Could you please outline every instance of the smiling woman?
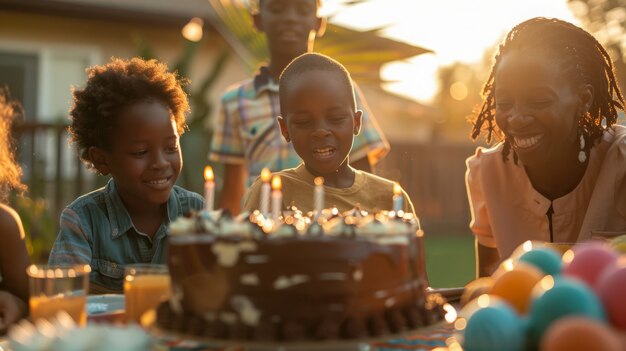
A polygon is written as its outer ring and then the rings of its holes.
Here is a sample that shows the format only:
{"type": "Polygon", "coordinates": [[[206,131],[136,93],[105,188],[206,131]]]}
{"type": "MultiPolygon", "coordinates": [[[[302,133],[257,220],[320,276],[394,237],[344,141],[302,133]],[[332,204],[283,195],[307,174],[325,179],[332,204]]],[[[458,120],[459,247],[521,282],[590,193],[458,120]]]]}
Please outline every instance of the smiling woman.
{"type": "Polygon", "coordinates": [[[557,19],[533,18],[514,27],[500,47],[491,73],[484,89],[485,100],[481,110],[474,120],[473,137],[477,138],[483,131],[488,142],[495,138],[502,142],[492,149],[478,148],[476,155],[468,159],[467,187],[472,213],[471,228],[481,246],[497,248],[500,257],[505,258],[520,244],[528,239],[555,242],[573,242],[589,239],[600,230],[605,236],[618,235],[626,230],[626,169],[620,164],[626,157],[626,128],[615,125],[619,109],[624,109],[624,100],[616,82],[610,57],[596,39],[579,27],[557,19]]]}

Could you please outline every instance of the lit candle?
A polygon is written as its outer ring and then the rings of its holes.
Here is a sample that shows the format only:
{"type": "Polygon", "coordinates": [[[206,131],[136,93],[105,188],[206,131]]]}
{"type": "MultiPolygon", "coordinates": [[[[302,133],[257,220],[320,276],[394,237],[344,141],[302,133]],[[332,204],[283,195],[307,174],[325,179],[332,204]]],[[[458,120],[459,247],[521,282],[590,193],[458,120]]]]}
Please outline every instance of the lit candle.
{"type": "Polygon", "coordinates": [[[263,216],[267,218],[269,213],[270,197],[270,182],[271,174],[268,168],[263,168],[261,175],[262,184],[261,187],[260,211],[263,216]]]}
{"type": "Polygon", "coordinates": [[[394,183],[393,188],[393,209],[396,213],[403,210],[403,201],[402,190],[399,184],[398,183],[394,183]]]}
{"type": "Polygon", "coordinates": [[[215,187],[214,178],[214,174],[211,166],[206,166],[204,170],[204,177],[205,181],[204,185],[205,197],[205,210],[209,212],[214,210],[214,193],[215,187]]]}
{"type": "Polygon", "coordinates": [[[314,203],[315,217],[317,218],[321,213],[323,209],[324,205],[324,188],[323,186],[324,182],[324,178],[322,177],[316,177],[314,180],[315,187],[314,190],[314,203]]]}
{"type": "Polygon", "coordinates": [[[280,176],[274,175],[272,179],[272,183],[271,185],[272,189],[271,198],[272,214],[272,218],[275,224],[277,224],[282,204],[282,194],[281,189],[282,185],[281,181],[280,176]]]}

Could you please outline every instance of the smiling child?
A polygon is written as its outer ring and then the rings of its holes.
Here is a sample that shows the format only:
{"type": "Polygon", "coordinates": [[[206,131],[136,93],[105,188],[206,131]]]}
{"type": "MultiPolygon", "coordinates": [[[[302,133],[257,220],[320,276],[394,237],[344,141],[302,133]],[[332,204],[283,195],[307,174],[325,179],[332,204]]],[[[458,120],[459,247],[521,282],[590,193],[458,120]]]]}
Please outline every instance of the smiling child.
{"type": "Polygon", "coordinates": [[[68,130],[82,160],[103,175],[111,175],[111,179],[105,187],[79,197],[61,213],[61,227],[49,259],[50,265],[75,264],[87,264],[91,265],[90,292],[95,293],[121,293],[125,265],[135,263],[166,263],[166,228],[168,222],[192,210],[201,210],[204,206],[203,197],[174,185],[183,167],[179,139],[186,126],[185,115],[189,109],[188,100],[179,80],[161,63],[134,58],[130,60],[114,59],[108,65],[92,67],[89,71],[89,76],[85,89],[74,91],[74,104],[70,112],[72,121],[68,130]]]}
{"type": "MultiPolygon", "coordinates": [[[[349,158],[354,136],[360,132],[362,112],[356,108],[353,85],[350,75],[340,63],[324,55],[312,53],[307,53],[298,57],[287,66],[281,75],[279,84],[281,116],[278,117],[281,133],[285,140],[292,143],[295,150],[303,161],[298,167],[277,172],[281,176],[283,195],[283,208],[292,204],[305,212],[313,210],[314,178],[320,176],[324,178],[325,202],[328,206],[336,206],[341,211],[349,210],[360,204],[361,209],[369,211],[392,209],[393,182],[349,166],[349,158]]],[[[259,209],[261,180],[257,179],[250,190],[244,204],[244,210],[259,209]]],[[[403,189],[404,211],[414,213],[413,205],[403,189]]]]}

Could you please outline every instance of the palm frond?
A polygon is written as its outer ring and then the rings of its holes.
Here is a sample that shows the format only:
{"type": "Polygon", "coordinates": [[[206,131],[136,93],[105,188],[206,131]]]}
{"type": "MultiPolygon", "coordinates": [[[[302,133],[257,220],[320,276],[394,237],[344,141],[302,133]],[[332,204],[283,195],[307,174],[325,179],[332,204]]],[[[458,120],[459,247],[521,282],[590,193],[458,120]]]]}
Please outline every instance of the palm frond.
{"type": "MultiPolygon", "coordinates": [[[[430,52],[430,50],[381,36],[381,28],[365,31],[360,31],[329,23],[325,36],[317,40],[315,44],[315,51],[331,56],[346,66],[354,79],[361,82],[376,83],[383,83],[378,74],[383,64],[430,52]]],[[[211,6],[215,15],[210,21],[213,25],[228,42],[249,67],[252,71],[262,62],[268,60],[269,55],[265,36],[254,29],[247,4],[242,0],[207,0],[211,6]]],[[[344,5],[351,5],[363,2],[363,0],[345,0],[344,5]]]]}

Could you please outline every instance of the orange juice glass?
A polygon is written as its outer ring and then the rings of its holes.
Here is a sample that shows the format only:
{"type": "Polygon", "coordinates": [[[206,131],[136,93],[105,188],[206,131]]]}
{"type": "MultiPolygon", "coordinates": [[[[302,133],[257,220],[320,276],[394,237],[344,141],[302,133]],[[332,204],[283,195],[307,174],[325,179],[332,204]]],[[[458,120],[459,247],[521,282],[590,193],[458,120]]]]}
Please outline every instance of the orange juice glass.
{"type": "Polygon", "coordinates": [[[146,312],[153,311],[163,302],[167,300],[170,296],[171,290],[171,284],[167,266],[154,264],[134,264],[125,266],[125,273],[124,290],[127,322],[132,323],[142,324],[142,317],[146,312]]]}
{"type": "Polygon", "coordinates": [[[88,290],[90,265],[62,266],[32,265],[27,268],[27,273],[29,277],[30,294],[29,303],[31,319],[34,321],[38,319],[52,319],[61,311],[68,313],[79,326],[85,326],[87,321],[86,306],[86,299],[88,290]]]}

